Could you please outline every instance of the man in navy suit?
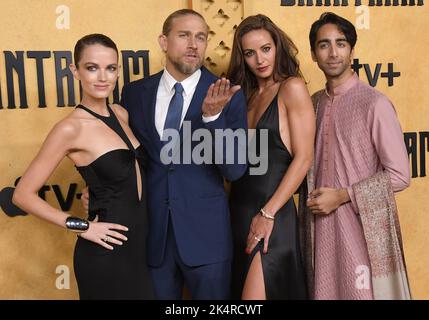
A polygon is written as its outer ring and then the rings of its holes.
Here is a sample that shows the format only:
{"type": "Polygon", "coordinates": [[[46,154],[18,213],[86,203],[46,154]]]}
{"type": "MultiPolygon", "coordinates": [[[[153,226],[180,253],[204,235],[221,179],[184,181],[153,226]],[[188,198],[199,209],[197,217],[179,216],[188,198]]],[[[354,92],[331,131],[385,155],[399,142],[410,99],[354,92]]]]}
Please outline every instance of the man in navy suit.
{"type": "MultiPolygon", "coordinates": [[[[213,139],[213,153],[223,154],[223,161],[214,163],[166,163],[161,158],[161,149],[167,145],[162,139],[165,129],[174,127],[176,122],[181,135],[175,152],[182,154],[192,152],[185,147],[186,139],[190,140],[183,129],[185,121],[192,133],[199,129],[205,129],[213,138],[216,130],[230,129],[234,132],[247,130],[246,105],[245,98],[239,86],[231,86],[227,79],[219,79],[202,66],[207,46],[208,27],[203,17],[193,10],[183,9],[173,13],[165,20],[159,42],[166,58],[165,69],[154,75],[131,83],[123,88],[121,104],[128,110],[130,127],[148,153],[147,170],[147,197],[149,213],[149,235],[147,245],[148,260],[158,299],[181,299],[184,282],[193,299],[229,299],[232,246],[228,202],[223,183],[223,177],[230,181],[234,181],[243,175],[246,169],[246,162],[238,161],[239,142],[235,139],[232,146],[234,158],[233,164],[225,160],[229,150],[217,150],[213,139]]],[[[191,141],[192,147],[196,146],[195,141],[191,141]]]]}

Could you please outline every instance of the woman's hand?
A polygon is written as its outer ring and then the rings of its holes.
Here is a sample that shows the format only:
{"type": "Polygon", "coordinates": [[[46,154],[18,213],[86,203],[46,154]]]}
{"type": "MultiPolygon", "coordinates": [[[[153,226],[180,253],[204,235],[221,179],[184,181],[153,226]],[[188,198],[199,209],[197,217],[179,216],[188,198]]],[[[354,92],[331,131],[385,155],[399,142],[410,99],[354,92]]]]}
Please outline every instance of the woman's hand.
{"type": "Polygon", "coordinates": [[[117,245],[121,245],[124,243],[121,241],[128,241],[127,237],[114,230],[128,231],[128,228],[122,225],[118,224],[102,222],[98,222],[94,221],[96,222],[91,222],[87,231],[78,235],[87,240],[91,241],[100,245],[107,249],[111,250],[115,249],[109,243],[117,245]]]}
{"type": "Polygon", "coordinates": [[[268,245],[270,236],[272,232],[274,221],[266,218],[258,214],[253,217],[247,241],[246,254],[250,254],[259,242],[264,238],[264,246],[263,253],[267,253],[268,249],[268,245]]]}

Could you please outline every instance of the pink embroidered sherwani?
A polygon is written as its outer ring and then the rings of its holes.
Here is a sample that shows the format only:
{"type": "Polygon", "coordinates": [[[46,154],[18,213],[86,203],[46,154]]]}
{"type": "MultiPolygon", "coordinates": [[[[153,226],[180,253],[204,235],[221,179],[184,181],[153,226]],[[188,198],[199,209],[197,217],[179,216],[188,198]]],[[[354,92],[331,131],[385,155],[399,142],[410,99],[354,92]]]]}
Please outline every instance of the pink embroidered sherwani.
{"type": "Polygon", "coordinates": [[[375,174],[384,169],[389,173],[393,189],[396,192],[406,188],[410,181],[408,158],[403,138],[403,134],[394,109],[389,100],[382,94],[363,82],[355,74],[343,84],[335,88],[329,96],[326,91],[320,95],[317,114],[317,129],[314,174],[315,187],[347,188],[351,201],[330,214],[325,216],[316,215],[314,223],[314,299],[373,299],[368,252],[355,197],[354,197],[352,185],[375,174]]]}

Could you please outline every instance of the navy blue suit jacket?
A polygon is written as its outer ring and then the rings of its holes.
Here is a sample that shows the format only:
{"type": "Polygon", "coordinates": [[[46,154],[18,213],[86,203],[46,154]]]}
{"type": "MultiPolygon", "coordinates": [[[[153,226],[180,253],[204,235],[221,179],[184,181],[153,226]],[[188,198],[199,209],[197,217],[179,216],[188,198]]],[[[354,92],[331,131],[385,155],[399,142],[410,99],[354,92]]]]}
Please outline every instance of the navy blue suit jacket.
{"type": "MultiPolygon", "coordinates": [[[[121,103],[128,111],[130,127],[148,154],[147,171],[147,195],[149,218],[149,233],[147,245],[148,264],[155,267],[162,263],[165,249],[169,212],[170,212],[177,245],[182,261],[189,266],[196,266],[224,261],[232,258],[232,245],[231,230],[227,196],[223,184],[223,176],[231,182],[242,176],[246,170],[246,163],[223,164],[176,164],[164,165],[160,159],[160,151],[163,145],[155,126],[155,106],[158,87],[163,71],[152,76],[133,82],[123,87],[121,103]]],[[[202,104],[210,85],[219,79],[202,66],[202,73],[184,121],[191,121],[192,132],[200,128],[205,128],[213,132],[214,129],[247,129],[246,101],[242,90],[238,91],[225,107],[217,120],[207,123],[202,122],[202,104]]],[[[237,152],[237,140],[233,144],[237,152]]],[[[180,151],[183,151],[183,144],[180,144],[180,151]]]]}

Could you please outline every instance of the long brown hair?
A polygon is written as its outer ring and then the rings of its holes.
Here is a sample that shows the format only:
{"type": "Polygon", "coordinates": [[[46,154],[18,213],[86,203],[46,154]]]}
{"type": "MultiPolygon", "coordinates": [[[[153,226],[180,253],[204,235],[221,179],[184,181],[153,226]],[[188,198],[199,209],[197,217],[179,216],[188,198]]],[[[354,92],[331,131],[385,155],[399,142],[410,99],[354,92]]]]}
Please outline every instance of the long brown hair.
{"type": "Polygon", "coordinates": [[[254,90],[258,85],[256,77],[247,66],[244,57],[241,40],[244,35],[251,31],[263,29],[269,32],[276,46],[276,56],[273,77],[274,82],[281,81],[293,76],[303,78],[302,74],[299,67],[299,62],[297,58],[298,49],[289,37],[265,15],[257,14],[246,18],[240,23],[235,32],[234,37],[230,64],[228,69],[227,76],[233,84],[240,84],[248,100],[254,90]]]}

